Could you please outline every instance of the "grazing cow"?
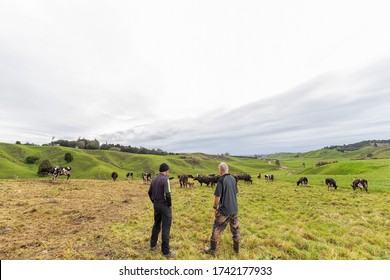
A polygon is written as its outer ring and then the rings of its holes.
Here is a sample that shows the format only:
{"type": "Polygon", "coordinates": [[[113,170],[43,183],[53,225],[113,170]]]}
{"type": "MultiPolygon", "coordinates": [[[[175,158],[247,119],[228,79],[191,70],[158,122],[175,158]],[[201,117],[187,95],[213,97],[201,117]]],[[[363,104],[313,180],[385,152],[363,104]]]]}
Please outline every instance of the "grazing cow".
{"type": "Polygon", "coordinates": [[[196,180],[200,183],[201,187],[204,182],[208,187],[212,181],[212,178],[214,177],[208,176],[201,176],[199,175],[195,178],[193,179],[196,180]]]}
{"type": "Polygon", "coordinates": [[[351,185],[354,191],[358,188],[360,188],[361,192],[364,189],[367,193],[368,191],[368,181],[365,179],[355,179],[352,184],[353,185],[351,185]]]}
{"type": "Polygon", "coordinates": [[[307,177],[300,177],[298,181],[297,182],[297,186],[301,185],[299,184],[306,185],[308,184],[308,180],[307,177]]]}
{"type": "Polygon", "coordinates": [[[66,175],[67,176],[67,180],[69,180],[71,175],[71,168],[70,166],[64,167],[59,166],[55,166],[53,167],[46,167],[41,169],[40,172],[47,172],[49,176],[50,174],[52,177],[52,181],[55,182],[56,182],[58,176],[62,175],[66,175]]]}
{"type": "Polygon", "coordinates": [[[252,185],[253,181],[251,177],[251,175],[247,174],[245,174],[244,177],[244,181],[246,182],[250,182],[252,185]]]}
{"type": "Polygon", "coordinates": [[[243,174],[242,176],[241,174],[241,177],[244,181],[245,182],[249,183],[249,181],[252,185],[253,179],[252,181],[251,175],[247,174],[243,174]]]}
{"type": "Polygon", "coordinates": [[[143,183],[149,183],[147,182],[151,181],[151,173],[149,172],[144,172],[142,173],[143,183]]]}
{"type": "Polygon", "coordinates": [[[184,174],[180,175],[179,174],[179,179],[180,187],[186,187],[187,189],[188,179],[188,175],[184,174]]]}
{"type": "Polygon", "coordinates": [[[126,175],[126,179],[131,178],[133,178],[133,172],[128,172],[126,175]]]}
{"type": "Polygon", "coordinates": [[[252,183],[253,181],[250,175],[248,174],[234,174],[233,177],[237,180],[235,181],[241,180],[245,180],[243,181],[248,182],[252,183]]]}
{"type": "Polygon", "coordinates": [[[113,180],[113,181],[117,181],[116,180],[118,177],[118,173],[116,172],[112,172],[111,177],[113,180]]]}
{"type": "Polygon", "coordinates": [[[271,175],[266,174],[268,175],[265,175],[265,180],[268,181],[273,181],[274,179],[274,175],[270,174],[271,175]]]}
{"type": "Polygon", "coordinates": [[[212,187],[216,185],[214,184],[217,184],[220,178],[220,177],[219,175],[215,175],[213,176],[209,176],[210,178],[210,182],[212,187]]]}
{"type": "Polygon", "coordinates": [[[258,180],[259,179],[261,178],[261,174],[260,172],[257,176],[258,180]]]}
{"type": "Polygon", "coordinates": [[[328,187],[328,191],[329,190],[333,188],[335,190],[337,189],[337,185],[335,180],[332,178],[326,178],[325,182],[328,187]]]}

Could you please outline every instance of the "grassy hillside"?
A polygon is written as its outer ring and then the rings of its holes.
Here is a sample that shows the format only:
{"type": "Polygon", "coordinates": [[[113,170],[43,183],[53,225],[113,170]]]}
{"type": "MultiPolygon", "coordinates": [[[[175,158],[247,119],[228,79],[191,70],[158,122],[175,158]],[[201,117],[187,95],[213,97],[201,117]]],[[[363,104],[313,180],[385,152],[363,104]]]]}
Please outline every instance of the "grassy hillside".
{"type": "Polygon", "coordinates": [[[104,150],[85,150],[62,147],[17,145],[0,143],[0,178],[6,179],[19,178],[39,178],[37,175],[38,166],[43,160],[47,159],[54,165],[72,166],[72,178],[83,179],[110,179],[110,174],[114,171],[118,172],[120,179],[124,179],[126,173],[130,171],[134,173],[137,178],[141,178],[141,172],[148,171],[154,173],[158,172],[158,168],[161,163],[166,161],[170,166],[170,172],[172,176],[184,173],[197,174],[202,174],[217,173],[217,166],[222,161],[228,162],[232,173],[251,173],[256,174],[264,170],[278,169],[276,166],[271,166],[265,162],[255,159],[241,159],[230,157],[216,156],[201,154],[169,155],[165,156],[135,154],[104,150]],[[27,156],[36,156],[40,159],[34,164],[27,164],[25,160],[27,156]],[[73,161],[69,163],[65,162],[64,157],[66,152],[70,152],[73,156],[73,161]]]}
{"type": "Polygon", "coordinates": [[[290,182],[296,182],[300,176],[307,176],[311,182],[317,184],[324,184],[325,178],[330,177],[335,178],[339,185],[344,188],[350,188],[351,182],[356,178],[365,178],[369,181],[370,189],[380,191],[390,188],[390,179],[388,175],[390,172],[390,147],[385,145],[376,147],[372,146],[368,146],[357,150],[345,152],[341,152],[334,149],[324,149],[302,153],[280,153],[269,155],[269,158],[275,161],[276,159],[280,161],[281,166],[287,167],[285,169],[278,172],[278,178],[290,182]],[[316,167],[317,162],[327,162],[328,164],[316,167]]]}
{"type": "Polygon", "coordinates": [[[336,150],[325,149],[303,153],[287,153],[270,155],[268,159],[258,159],[218,156],[197,153],[193,154],[169,155],[165,156],[133,154],[115,151],[99,150],[85,150],[61,147],[17,145],[0,143],[0,178],[7,179],[19,178],[40,179],[37,175],[38,165],[47,158],[54,165],[70,165],[72,169],[72,179],[110,179],[110,174],[115,170],[119,175],[119,180],[124,180],[127,172],[134,172],[136,178],[141,179],[141,172],[148,171],[157,173],[159,165],[163,162],[167,162],[170,166],[170,174],[175,177],[179,174],[204,174],[217,173],[217,166],[222,161],[226,161],[229,165],[231,173],[248,173],[255,177],[259,172],[263,175],[269,173],[274,174],[277,180],[295,183],[300,176],[307,176],[312,183],[323,184],[326,177],[334,177],[341,187],[349,188],[353,179],[360,177],[369,180],[370,189],[380,190],[390,188],[390,178],[386,175],[390,173],[390,150],[389,146],[377,147],[370,146],[349,152],[340,152],[336,150]],[[34,164],[27,164],[25,160],[27,156],[36,156],[40,159],[34,164]],[[64,157],[67,152],[72,153],[74,160],[69,164],[65,162],[64,157]],[[325,161],[330,163],[316,168],[316,162],[325,161]],[[281,165],[276,165],[277,159],[281,165]]]}

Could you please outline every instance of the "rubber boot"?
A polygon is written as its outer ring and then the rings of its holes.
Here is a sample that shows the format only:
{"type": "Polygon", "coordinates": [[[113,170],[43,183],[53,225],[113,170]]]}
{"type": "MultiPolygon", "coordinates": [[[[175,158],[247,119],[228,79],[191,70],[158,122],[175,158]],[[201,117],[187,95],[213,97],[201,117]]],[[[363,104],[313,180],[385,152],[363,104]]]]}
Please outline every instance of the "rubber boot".
{"type": "Polygon", "coordinates": [[[237,253],[238,255],[239,251],[239,242],[234,241],[233,247],[236,254],[237,253]]]}
{"type": "Polygon", "coordinates": [[[205,253],[215,256],[215,254],[217,243],[213,241],[210,241],[210,247],[205,247],[205,250],[204,248],[205,253]]]}

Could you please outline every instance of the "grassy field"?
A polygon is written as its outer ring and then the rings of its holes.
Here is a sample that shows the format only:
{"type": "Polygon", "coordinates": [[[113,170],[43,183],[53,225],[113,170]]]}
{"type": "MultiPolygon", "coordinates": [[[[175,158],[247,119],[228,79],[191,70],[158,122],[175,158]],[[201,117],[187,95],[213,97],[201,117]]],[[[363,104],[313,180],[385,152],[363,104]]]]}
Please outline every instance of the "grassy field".
{"type": "MultiPolygon", "coordinates": [[[[388,188],[370,187],[369,193],[354,191],[346,185],[335,191],[328,191],[324,184],[311,183],[306,187],[297,187],[291,174],[281,175],[292,180],[277,180],[273,183],[258,178],[251,185],[239,181],[239,215],[242,235],[240,252],[238,256],[233,252],[230,232],[227,228],[218,247],[216,258],[203,253],[204,246],[208,245],[213,219],[212,209],[213,191],[211,187],[197,187],[193,189],[180,188],[177,179],[172,180],[173,212],[173,223],[171,233],[171,246],[180,260],[235,259],[281,259],[286,260],[297,259],[330,260],[337,259],[390,260],[390,192],[388,188]]],[[[0,180],[0,205],[2,213],[0,217],[0,259],[132,259],[139,260],[164,259],[159,251],[149,252],[149,241],[153,217],[152,205],[147,195],[148,186],[140,180],[120,180],[116,182],[108,180],[73,180],[66,182],[63,178],[55,185],[48,178],[41,180],[0,180]]]]}
{"type": "Polygon", "coordinates": [[[149,252],[149,242],[153,212],[147,193],[148,186],[140,180],[142,171],[151,171],[155,174],[162,161],[170,165],[170,175],[176,179],[172,180],[173,200],[173,224],[171,234],[171,246],[178,254],[177,258],[185,260],[220,259],[312,259],[316,260],[351,259],[390,259],[390,150],[389,146],[377,147],[365,147],[355,151],[344,153],[333,150],[321,150],[304,153],[288,153],[271,155],[266,159],[253,159],[200,154],[187,154],[163,156],[131,154],[114,151],[84,150],[59,147],[46,147],[0,143],[0,259],[163,259],[159,252],[149,252]],[[248,173],[254,177],[253,185],[239,182],[239,214],[242,231],[241,253],[237,256],[233,252],[229,229],[224,233],[215,258],[204,254],[202,249],[208,244],[213,221],[213,189],[209,187],[198,187],[192,190],[179,188],[177,174],[202,174],[217,173],[217,166],[222,161],[228,162],[231,173],[248,173]],[[45,159],[49,159],[53,165],[72,165],[72,180],[67,182],[62,178],[54,185],[50,178],[37,176],[38,165],[45,159]],[[369,193],[352,190],[351,183],[355,178],[366,178],[369,183],[369,193]],[[328,191],[323,181],[328,177],[335,178],[339,187],[336,191],[328,191]],[[309,177],[309,187],[296,187],[296,181],[301,176],[309,177]],[[28,155],[40,157],[36,164],[28,164],[24,161],[28,155]],[[64,160],[65,152],[71,152],[75,160],[68,164],[64,160]],[[273,183],[264,181],[264,174],[274,174],[276,179],[273,183]],[[109,178],[112,171],[118,172],[120,181],[114,182],[109,178]],[[124,176],[129,171],[135,172],[135,179],[126,181],[124,176]],[[318,161],[326,161],[330,163],[319,167],[314,166],[318,161]],[[259,172],[263,175],[260,180],[255,177],[259,172]]]}

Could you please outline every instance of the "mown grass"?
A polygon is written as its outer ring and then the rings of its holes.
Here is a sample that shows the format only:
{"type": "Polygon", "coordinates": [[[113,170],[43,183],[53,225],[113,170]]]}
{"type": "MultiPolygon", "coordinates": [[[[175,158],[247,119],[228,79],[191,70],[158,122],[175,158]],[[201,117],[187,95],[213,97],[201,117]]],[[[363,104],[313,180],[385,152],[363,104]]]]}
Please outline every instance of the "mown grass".
{"type": "MultiPolygon", "coordinates": [[[[213,222],[213,191],[212,187],[180,188],[176,178],[172,183],[173,209],[173,223],[171,233],[171,248],[178,253],[177,258],[182,260],[235,259],[280,259],[284,260],[299,259],[328,260],[339,259],[390,260],[390,190],[371,187],[369,193],[355,192],[349,187],[342,187],[335,191],[330,191],[322,184],[311,183],[308,187],[296,187],[296,183],[279,179],[274,182],[266,182],[262,179],[255,180],[253,184],[239,183],[239,214],[241,229],[241,252],[237,256],[233,251],[229,227],[224,233],[215,257],[204,254],[202,249],[208,244],[213,222]]],[[[55,185],[48,178],[44,180],[0,180],[0,205],[2,214],[0,218],[0,259],[143,259],[147,260],[164,259],[159,251],[151,252],[148,247],[153,218],[152,205],[147,195],[148,186],[139,180],[122,180],[115,182],[108,180],[73,180],[67,183],[63,179],[55,185]]]]}

